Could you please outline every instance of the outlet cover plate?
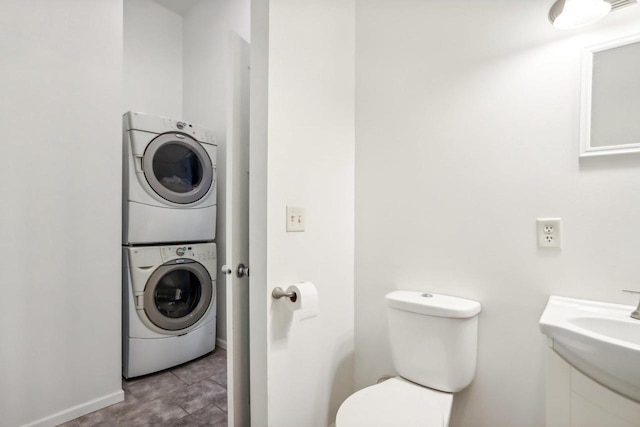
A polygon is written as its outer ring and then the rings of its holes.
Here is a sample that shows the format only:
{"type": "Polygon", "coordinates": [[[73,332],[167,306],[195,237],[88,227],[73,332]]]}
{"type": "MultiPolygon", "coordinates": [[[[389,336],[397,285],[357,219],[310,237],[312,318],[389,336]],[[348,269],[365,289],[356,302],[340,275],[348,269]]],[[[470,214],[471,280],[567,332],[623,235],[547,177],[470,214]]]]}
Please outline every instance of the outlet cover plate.
{"type": "Polygon", "coordinates": [[[286,232],[303,232],[305,229],[305,221],[306,223],[305,214],[305,209],[301,207],[296,207],[286,206],[286,232]]]}
{"type": "Polygon", "coordinates": [[[561,218],[539,218],[536,220],[537,226],[537,242],[539,248],[562,248],[561,218]]]}

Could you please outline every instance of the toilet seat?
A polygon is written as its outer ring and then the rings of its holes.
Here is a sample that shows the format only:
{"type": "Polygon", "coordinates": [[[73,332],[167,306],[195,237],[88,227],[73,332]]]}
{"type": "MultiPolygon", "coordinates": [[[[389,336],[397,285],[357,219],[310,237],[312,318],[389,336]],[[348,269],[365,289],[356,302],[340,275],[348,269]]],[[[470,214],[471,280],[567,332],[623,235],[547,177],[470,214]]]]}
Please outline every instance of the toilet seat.
{"type": "Polygon", "coordinates": [[[397,377],[361,390],[350,396],[339,408],[336,420],[336,427],[447,427],[449,423],[450,410],[452,405],[453,395],[424,387],[397,377]]]}

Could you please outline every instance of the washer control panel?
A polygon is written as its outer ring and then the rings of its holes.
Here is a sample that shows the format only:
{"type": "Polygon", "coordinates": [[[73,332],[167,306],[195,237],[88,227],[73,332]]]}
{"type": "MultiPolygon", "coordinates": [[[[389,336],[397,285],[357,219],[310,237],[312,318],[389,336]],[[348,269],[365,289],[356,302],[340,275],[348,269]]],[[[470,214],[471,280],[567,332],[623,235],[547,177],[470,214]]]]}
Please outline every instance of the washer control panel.
{"type": "Polygon", "coordinates": [[[161,248],[162,259],[164,263],[179,258],[183,258],[192,259],[198,261],[216,260],[216,244],[187,244],[185,245],[165,246],[161,248]]]}

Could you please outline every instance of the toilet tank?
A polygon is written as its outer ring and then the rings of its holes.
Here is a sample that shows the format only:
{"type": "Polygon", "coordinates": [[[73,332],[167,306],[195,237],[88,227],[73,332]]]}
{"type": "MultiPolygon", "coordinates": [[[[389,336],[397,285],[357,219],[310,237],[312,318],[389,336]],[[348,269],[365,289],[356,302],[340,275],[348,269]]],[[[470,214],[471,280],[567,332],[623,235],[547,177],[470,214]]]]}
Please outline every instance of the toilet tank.
{"type": "Polygon", "coordinates": [[[457,392],[468,386],[475,375],[477,354],[478,315],[481,309],[480,303],[466,299],[417,291],[395,291],[386,295],[390,346],[394,365],[400,376],[427,387],[446,392],[457,392]]]}

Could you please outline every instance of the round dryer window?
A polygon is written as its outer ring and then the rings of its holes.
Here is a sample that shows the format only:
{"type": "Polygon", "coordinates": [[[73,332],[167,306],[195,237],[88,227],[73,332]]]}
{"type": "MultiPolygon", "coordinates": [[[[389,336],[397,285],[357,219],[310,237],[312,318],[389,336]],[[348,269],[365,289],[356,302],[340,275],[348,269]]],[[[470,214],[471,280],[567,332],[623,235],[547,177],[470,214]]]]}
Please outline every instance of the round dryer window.
{"type": "Polygon", "coordinates": [[[165,264],[158,268],[148,279],[144,292],[144,311],[151,322],[160,328],[172,331],[178,331],[190,327],[203,317],[210,306],[214,293],[212,281],[206,269],[198,262],[182,259],[178,259],[165,264]]]}
{"type": "Polygon", "coordinates": [[[214,183],[214,170],[211,160],[206,151],[200,143],[188,135],[181,133],[173,132],[160,135],[151,141],[144,152],[143,161],[143,171],[148,183],[157,194],[168,201],[181,204],[188,204],[199,200],[205,196],[214,183]]]}

